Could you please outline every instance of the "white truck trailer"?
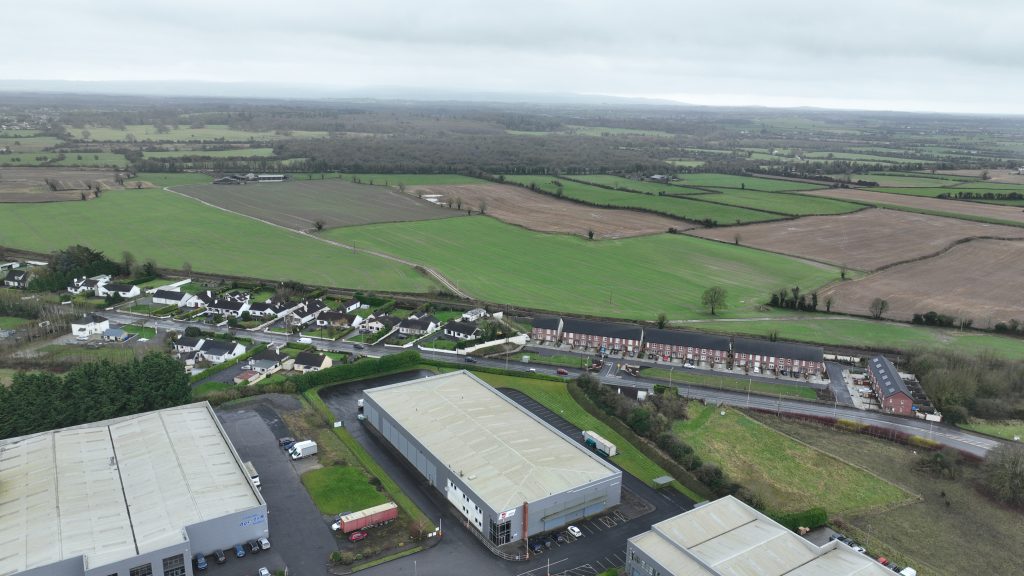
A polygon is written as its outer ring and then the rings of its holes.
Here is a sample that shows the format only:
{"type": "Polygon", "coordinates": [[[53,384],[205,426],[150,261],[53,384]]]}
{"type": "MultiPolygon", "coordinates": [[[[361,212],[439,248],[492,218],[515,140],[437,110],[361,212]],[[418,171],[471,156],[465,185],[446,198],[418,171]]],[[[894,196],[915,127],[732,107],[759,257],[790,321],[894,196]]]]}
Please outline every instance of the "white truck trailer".
{"type": "Polygon", "coordinates": [[[591,448],[593,450],[605,457],[611,457],[617,454],[616,446],[610,442],[609,442],[593,431],[583,431],[583,436],[584,444],[591,448]]]}
{"type": "Polygon", "coordinates": [[[292,459],[296,460],[317,454],[318,448],[316,442],[311,440],[305,440],[295,443],[292,447],[289,452],[292,459]]]}

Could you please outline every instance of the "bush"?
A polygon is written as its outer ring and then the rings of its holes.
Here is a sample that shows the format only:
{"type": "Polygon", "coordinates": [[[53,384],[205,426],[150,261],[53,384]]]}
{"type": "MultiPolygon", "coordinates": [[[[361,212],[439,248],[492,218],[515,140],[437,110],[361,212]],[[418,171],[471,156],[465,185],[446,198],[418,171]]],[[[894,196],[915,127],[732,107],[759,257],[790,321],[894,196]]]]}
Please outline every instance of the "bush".
{"type": "Polygon", "coordinates": [[[1002,444],[990,452],[982,467],[984,488],[993,497],[1007,504],[1014,506],[1024,506],[1024,446],[1017,444],[1002,444]]]}
{"type": "Polygon", "coordinates": [[[812,529],[825,525],[828,521],[828,516],[827,511],[823,508],[817,507],[802,511],[773,517],[778,523],[793,531],[797,531],[800,527],[804,527],[812,529]]]}

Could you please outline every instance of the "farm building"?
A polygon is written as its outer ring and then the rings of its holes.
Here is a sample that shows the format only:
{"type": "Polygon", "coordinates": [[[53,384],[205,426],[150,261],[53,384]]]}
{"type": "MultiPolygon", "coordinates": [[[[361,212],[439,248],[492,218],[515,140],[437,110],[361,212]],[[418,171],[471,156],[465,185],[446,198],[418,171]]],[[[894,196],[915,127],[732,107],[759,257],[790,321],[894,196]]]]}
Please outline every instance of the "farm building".
{"type": "Polygon", "coordinates": [[[895,414],[908,415],[913,414],[914,402],[911,392],[891,361],[880,355],[868,360],[868,377],[884,411],[895,414]]]}
{"type": "Polygon", "coordinates": [[[643,330],[640,326],[600,322],[570,318],[563,318],[561,340],[565,344],[569,344],[574,348],[581,347],[605,354],[629,353],[631,355],[639,351],[643,335],[643,330]]]}
{"type": "Polygon", "coordinates": [[[704,365],[714,367],[724,366],[727,362],[730,349],[730,341],[728,337],[708,334],[651,328],[646,328],[644,334],[645,352],[673,360],[683,361],[699,366],[704,365]]]}
{"type": "Polygon", "coordinates": [[[533,321],[531,332],[531,340],[537,343],[557,342],[561,334],[562,326],[562,319],[557,317],[535,317],[533,321]]]}
{"type": "Polygon", "coordinates": [[[806,345],[736,337],[733,341],[733,367],[744,368],[753,373],[775,373],[794,377],[809,376],[818,376],[824,373],[823,348],[806,345]]]}
{"type": "Polygon", "coordinates": [[[622,472],[525,410],[470,373],[461,371],[365,390],[365,420],[418,470],[430,485],[442,493],[466,520],[495,546],[512,543],[598,513],[620,503],[622,472]]]}
{"type": "Polygon", "coordinates": [[[820,547],[792,532],[733,496],[726,496],[653,525],[652,529],[627,540],[625,575],[630,576],[685,576],[767,575],[780,576],[892,576],[893,572],[865,554],[860,554],[839,541],[832,541],[820,547]]]}
{"type": "Polygon", "coordinates": [[[192,557],[268,535],[267,505],[249,480],[242,463],[209,404],[204,402],[8,439],[0,441],[0,483],[5,489],[0,505],[0,574],[23,576],[81,576],[192,575],[192,557]]]}

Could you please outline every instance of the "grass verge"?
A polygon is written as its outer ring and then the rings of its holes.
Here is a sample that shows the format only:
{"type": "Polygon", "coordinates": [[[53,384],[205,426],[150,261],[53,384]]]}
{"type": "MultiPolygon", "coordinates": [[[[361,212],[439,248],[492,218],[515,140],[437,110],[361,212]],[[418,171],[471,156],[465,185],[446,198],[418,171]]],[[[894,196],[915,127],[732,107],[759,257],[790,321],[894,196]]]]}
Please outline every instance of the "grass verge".
{"type": "Polygon", "coordinates": [[[338,514],[344,511],[354,511],[361,510],[387,502],[388,498],[369,483],[364,472],[354,467],[332,466],[306,472],[302,477],[302,482],[321,513],[331,515],[338,514]]]}
{"type": "MultiPolygon", "coordinates": [[[[695,374],[682,371],[678,372],[672,371],[671,378],[671,383],[688,383],[700,386],[743,391],[749,390],[754,393],[795,397],[810,400],[817,400],[817,390],[804,386],[768,383],[730,377],[695,374]]],[[[670,371],[662,368],[641,368],[642,377],[655,378],[670,381],[670,371]]]]}
{"type": "Polygon", "coordinates": [[[366,569],[394,560],[399,559],[403,557],[408,556],[423,550],[423,546],[418,546],[381,558],[368,562],[357,565],[352,568],[352,572],[355,572],[366,569]]]}

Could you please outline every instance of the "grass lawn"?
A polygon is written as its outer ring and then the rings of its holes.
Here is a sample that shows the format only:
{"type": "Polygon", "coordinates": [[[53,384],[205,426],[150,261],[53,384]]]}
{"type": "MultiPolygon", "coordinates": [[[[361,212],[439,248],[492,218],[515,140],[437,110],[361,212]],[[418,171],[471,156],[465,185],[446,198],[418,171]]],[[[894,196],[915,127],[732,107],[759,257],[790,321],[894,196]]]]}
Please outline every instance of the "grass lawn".
{"type": "Polygon", "coordinates": [[[24,318],[6,316],[0,316],[0,330],[4,330],[13,329],[17,328],[29,322],[30,321],[24,318]]]}
{"type": "Polygon", "coordinates": [[[580,368],[584,363],[588,364],[591,357],[589,353],[581,357],[580,355],[559,354],[553,355],[543,355],[526,352],[525,354],[515,354],[510,361],[521,364],[522,355],[528,355],[530,358],[530,364],[539,364],[580,368]]]}
{"type": "Polygon", "coordinates": [[[1019,420],[1001,421],[991,421],[977,420],[967,424],[960,424],[959,427],[965,429],[1006,439],[1012,440],[1016,437],[1024,438],[1024,421],[1019,420]]]}
{"type": "Polygon", "coordinates": [[[130,348],[106,345],[95,348],[76,345],[68,345],[52,344],[41,347],[39,351],[45,360],[67,362],[97,362],[103,360],[109,360],[113,362],[126,362],[136,358],[135,351],[130,348]]]}
{"type": "Polygon", "coordinates": [[[798,442],[731,408],[725,408],[725,416],[720,415],[721,408],[689,403],[690,419],[676,422],[673,429],[678,436],[693,447],[703,460],[717,463],[729,477],[758,494],[772,511],[782,513],[794,512],[817,506],[824,507],[830,515],[843,514],[888,507],[908,499],[910,495],[900,488],[865,471],[798,442]]]}
{"type": "Polygon", "coordinates": [[[838,277],[838,269],[752,249],[683,235],[662,235],[595,242],[573,236],[536,233],[483,216],[429,221],[374,225],[331,230],[325,233],[328,238],[396,255],[434,267],[473,296],[494,302],[507,302],[538,309],[637,319],[653,319],[662,311],[672,319],[709,317],[700,304],[701,294],[710,286],[719,285],[727,289],[730,315],[749,315],[757,312],[756,307],[777,286],[801,286],[808,291],[838,277]]]}
{"type": "Polygon", "coordinates": [[[350,180],[357,177],[363,184],[386,185],[397,187],[400,183],[406,186],[423,185],[450,185],[483,184],[487,182],[467,176],[455,174],[342,174],[342,178],[350,180]]]}
{"type": "Polygon", "coordinates": [[[151,327],[138,326],[134,325],[126,325],[121,328],[126,332],[136,334],[141,338],[152,339],[156,334],[156,329],[151,327]]]}
{"type": "Polygon", "coordinates": [[[269,157],[274,155],[273,148],[236,148],[225,150],[191,150],[187,149],[183,150],[171,150],[151,151],[143,153],[145,158],[171,158],[194,157],[231,158],[254,157],[269,157]]]}
{"type": "Polygon", "coordinates": [[[211,393],[221,391],[228,390],[234,387],[235,385],[231,383],[213,381],[209,381],[196,385],[192,390],[192,396],[194,400],[199,399],[211,393]]]}
{"type": "MultiPolygon", "coordinates": [[[[595,205],[619,208],[638,208],[693,221],[714,220],[724,225],[729,224],[766,221],[778,219],[782,216],[738,207],[711,204],[677,197],[642,194],[613,190],[566,180],[559,180],[549,176],[541,176],[505,175],[505,181],[527,185],[534,184],[541,189],[556,194],[559,189],[564,197],[595,205]],[[563,184],[560,189],[552,182],[557,180],[563,184]]],[[[686,189],[677,187],[684,195],[686,189]]]]}
{"type": "Polygon", "coordinates": [[[160,266],[176,268],[188,261],[196,272],[217,272],[227,274],[341,287],[420,292],[428,291],[434,284],[411,267],[370,255],[342,249],[303,236],[203,205],[173,193],[154,189],[109,191],[97,201],[10,205],[0,212],[0,225],[7,245],[42,252],[49,252],[75,244],[82,244],[109,254],[119,254],[128,246],[139,261],[152,259],[160,266]],[[117,227],[96,227],[94,222],[117,222],[117,227]]]}
{"type": "Polygon", "coordinates": [[[796,191],[820,189],[828,186],[823,185],[774,179],[711,173],[698,173],[696,174],[677,174],[678,184],[687,185],[711,187],[745,188],[751,190],[772,192],[777,191],[796,191]]]}
{"type": "Polygon", "coordinates": [[[462,311],[448,310],[441,311],[436,311],[431,314],[441,322],[446,322],[459,319],[463,313],[462,311]]]}
{"type": "Polygon", "coordinates": [[[1000,505],[980,495],[973,486],[979,472],[970,466],[962,467],[960,476],[956,480],[941,479],[915,471],[914,466],[919,456],[910,448],[882,440],[811,424],[777,418],[769,415],[755,415],[759,420],[814,447],[865,468],[888,480],[922,496],[924,500],[886,511],[842,514],[842,519],[848,526],[842,529],[875,555],[883,555],[902,565],[913,565],[920,574],[955,576],[970,574],[1020,574],[1020,550],[1024,549],[1024,515],[1000,505]]]}
{"type": "Polygon", "coordinates": [[[873,349],[908,350],[920,347],[953,348],[969,352],[987,351],[1001,356],[1018,357],[1024,354],[1024,339],[974,332],[958,332],[954,330],[851,318],[827,318],[809,316],[787,319],[719,322],[709,321],[687,322],[679,327],[729,334],[736,334],[766,337],[776,330],[780,339],[828,345],[873,349]]]}
{"type": "MultiPolygon", "coordinates": [[[[778,384],[754,381],[731,376],[722,375],[716,376],[690,373],[683,371],[677,372],[673,370],[671,376],[671,383],[689,383],[701,386],[744,391],[749,390],[754,393],[795,397],[811,400],[817,399],[817,395],[815,390],[806,386],[778,384]]],[[[641,376],[660,379],[670,381],[670,371],[663,368],[641,368],[641,376]]]]}
{"type": "MultiPolygon", "coordinates": [[[[617,446],[618,453],[610,460],[628,472],[649,485],[658,477],[668,473],[630,444],[616,432],[582,408],[569,393],[564,382],[559,382],[520,377],[515,377],[478,372],[474,374],[495,388],[509,388],[521,391],[581,429],[594,431],[617,446]]],[[[674,486],[698,501],[703,499],[684,490],[678,482],[673,482],[674,486]]]]}
{"type": "Polygon", "coordinates": [[[389,498],[369,483],[365,473],[357,468],[345,466],[332,466],[306,472],[300,479],[322,514],[336,515],[342,512],[357,511],[388,502],[389,498]]]}

